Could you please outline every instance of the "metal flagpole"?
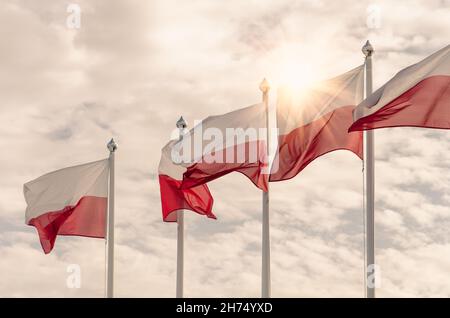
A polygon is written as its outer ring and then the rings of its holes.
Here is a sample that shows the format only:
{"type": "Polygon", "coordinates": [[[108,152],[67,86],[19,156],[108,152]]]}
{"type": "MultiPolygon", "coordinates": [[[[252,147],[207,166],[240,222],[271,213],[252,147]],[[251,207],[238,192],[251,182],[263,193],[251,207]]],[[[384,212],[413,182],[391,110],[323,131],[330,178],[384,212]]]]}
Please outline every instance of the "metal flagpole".
{"type": "Polygon", "coordinates": [[[117,149],[117,145],[112,138],[107,145],[108,150],[110,151],[109,162],[110,166],[109,185],[108,206],[107,229],[107,238],[106,242],[107,256],[107,265],[106,288],[106,298],[113,298],[114,292],[114,202],[115,188],[114,181],[115,174],[114,167],[115,152],[117,149]]]}
{"type": "MultiPolygon", "coordinates": [[[[262,288],[261,292],[262,298],[270,298],[271,292],[270,263],[270,239],[269,206],[269,188],[268,191],[262,193],[262,206],[263,210],[262,217],[262,288]]],[[[262,92],[262,99],[266,114],[266,121],[267,135],[266,139],[267,149],[267,157],[269,158],[269,147],[270,143],[269,136],[270,138],[269,127],[269,94],[270,86],[267,80],[265,78],[261,83],[259,88],[262,92]]],[[[268,159],[267,165],[269,170],[270,168],[270,163],[268,159]]],[[[270,174],[270,169],[269,171],[266,172],[270,174]]]]}
{"type": "MultiPolygon", "coordinates": [[[[366,267],[366,298],[375,298],[375,265],[374,214],[374,133],[372,130],[364,131],[364,177],[365,199],[364,203],[366,234],[366,267]]],[[[363,45],[362,51],[365,56],[365,99],[372,93],[372,57],[374,49],[368,40],[364,46],[363,45]]]]}
{"type": "MultiPolygon", "coordinates": [[[[176,295],[177,298],[183,298],[184,266],[184,214],[182,210],[178,210],[177,213],[177,272],[176,295]]],[[[176,126],[179,130],[179,141],[183,138],[184,131],[188,125],[181,115],[179,120],[177,121],[176,126]]]]}

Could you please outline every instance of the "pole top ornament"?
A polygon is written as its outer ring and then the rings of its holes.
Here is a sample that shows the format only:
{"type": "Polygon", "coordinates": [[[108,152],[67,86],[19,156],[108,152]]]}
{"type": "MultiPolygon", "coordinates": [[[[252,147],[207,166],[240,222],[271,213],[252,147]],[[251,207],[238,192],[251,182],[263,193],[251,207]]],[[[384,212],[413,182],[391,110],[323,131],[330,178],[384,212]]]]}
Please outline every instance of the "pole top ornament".
{"type": "Polygon", "coordinates": [[[264,78],[259,87],[260,90],[264,93],[265,93],[270,89],[270,85],[268,81],[264,78]]]}
{"type": "Polygon", "coordinates": [[[176,123],[176,127],[180,129],[184,129],[187,128],[187,124],[183,117],[181,116],[177,122],[176,123]]]}
{"type": "Polygon", "coordinates": [[[372,55],[374,51],[374,49],[370,42],[369,41],[368,39],[365,44],[362,48],[362,51],[365,56],[368,57],[372,55]]]}
{"type": "Polygon", "coordinates": [[[117,145],[113,138],[108,142],[107,147],[110,152],[115,152],[117,149],[117,145]]]}

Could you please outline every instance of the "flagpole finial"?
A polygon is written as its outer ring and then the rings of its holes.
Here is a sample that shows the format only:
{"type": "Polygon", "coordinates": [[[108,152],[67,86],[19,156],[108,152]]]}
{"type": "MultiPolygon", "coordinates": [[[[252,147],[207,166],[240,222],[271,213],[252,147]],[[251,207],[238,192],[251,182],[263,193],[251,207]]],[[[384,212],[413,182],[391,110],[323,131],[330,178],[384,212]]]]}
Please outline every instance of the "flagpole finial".
{"type": "Polygon", "coordinates": [[[111,153],[116,151],[117,149],[117,145],[113,138],[108,142],[107,147],[108,149],[111,153]]]}
{"type": "Polygon", "coordinates": [[[187,123],[182,116],[181,116],[177,122],[176,123],[176,127],[180,129],[185,129],[187,127],[187,123]]]}
{"type": "Polygon", "coordinates": [[[368,39],[365,44],[362,48],[362,50],[363,54],[367,57],[372,56],[373,52],[374,52],[374,48],[373,47],[369,41],[368,39]]]}
{"type": "Polygon", "coordinates": [[[264,93],[268,92],[269,88],[270,90],[270,85],[266,78],[264,78],[259,87],[260,90],[264,93]]]}

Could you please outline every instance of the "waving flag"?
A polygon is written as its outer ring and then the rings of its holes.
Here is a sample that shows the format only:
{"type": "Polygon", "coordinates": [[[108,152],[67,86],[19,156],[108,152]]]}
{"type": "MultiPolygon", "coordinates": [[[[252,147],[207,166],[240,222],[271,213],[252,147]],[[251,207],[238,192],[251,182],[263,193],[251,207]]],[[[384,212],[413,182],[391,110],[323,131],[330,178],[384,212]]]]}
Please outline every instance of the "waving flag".
{"type": "Polygon", "coordinates": [[[279,149],[272,170],[270,181],[280,181],[289,179],[294,177],[315,159],[329,152],[341,149],[349,150],[362,158],[362,146],[363,138],[360,132],[348,133],[348,129],[352,123],[352,112],[356,105],[362,100],[363,92],[363,65],[339,76],[315,85],[305,92],[297,92],[285,89],[279,90],[277,105],[277,121],[279,132],[278,145],[279,149]]]}
{"type": "Polygon", "coordinates": [[[261,104],[257,104],[221,115],[208,117],[196,126],[175,145],[179,151],[181,165],[184,169],[182,187],[186,189],[211,181],[232,172],[240,172],[251,180],[256,186],[264,191],[267,190],[268,177],[267,164],[266,142],[267,136],[265,107],[261,104]]]}
{"type": "Polygon", "coordinates": [[[26,224],[33,226],[37,229],[42,247],[45,253],[49,253],[53,248],[57,235],[71,235],[101,238],[105,238],[108,189],[109,163],[108,159],[58,170],[44,175],[24,185],[24,194],[27,205],[26,214],[26,224]]]}
{"type": "Polygon", "coordinates": [[[181,189],[182,180],[185,169],[181,166],[174,163],[172,157],[173,147],[178,142],[174,140],[169,142],[162,150],[162,154],[159,166],[159,177],[161,200],[162,206],[163,220],[167,222],[177,222],[177,210],[190,210],[214,219],[216,218],[212,212],[213,200],[208,188],[206,185],[201,185],[187,189],[181,189]]]}
{"type": "Polygon", "coordinates": [[[356,108],[354,112],[354,122],[349,131],[366,130],[388,127],[396,127],[407,126],[433,128],[450,129],[450,44],[420,62],[404,69],[398,73],[389,81],[360,104],[356,108]]]}

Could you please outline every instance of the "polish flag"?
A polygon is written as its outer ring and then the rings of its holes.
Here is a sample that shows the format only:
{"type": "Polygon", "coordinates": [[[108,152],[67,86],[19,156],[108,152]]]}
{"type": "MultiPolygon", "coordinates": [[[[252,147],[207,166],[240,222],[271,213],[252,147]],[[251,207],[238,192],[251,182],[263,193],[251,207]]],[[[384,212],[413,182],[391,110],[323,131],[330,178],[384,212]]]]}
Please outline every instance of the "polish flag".
{"type": "Polygon", "coordinates": [[[163,219],[166,222],[177,222],[177,211],[182,210],[190,210],[206,216],[210,218],[216,219],[215,215],[212,213],[213,199],[208,189],[207,185],[201,185],[187,189],[181,189],[182,178],[185,170],[182,166],[175,164],[172,158],[172,152],[177,141],[174,140],[169,142],[162,150],[162,154],[159,166],[159,179],[163,219]]]}
{"type": "Polygon", "coordinates": [[[108,189],[109,165],[108,159],[62,169],[44,175],[24,185],[24,194],[27,205],[26,212],[26,224],[36,227],[43,250],[47,255],[53,248],[57,235],[81,236],[99,238],[105,238],[108,189]]]}
{"type": "Polygon", "coordinates": [[[237,172],[241,173],[251,180],[259,188],[267,192],[268,177],[266,141],[267,137],[266,122],[266,113],[264,105],[260,103],[221,115],[208,117],[193,128],[175,146],[178,150],[178,154],[180,158],[180,166],[184,168],[182,188],[186,189],[211,181],[232,172],[237,172]]]}
{"type": "Polygon", "coordinates": [[[420,62],[404,69],[398,73],[389,81],[360,104],[356,108],[354,112],[354,122],[349,131],[377,129],[378,128],[407,126],[431,128],[450,129],[450,44],[420,62]]]}
{"type": "Polygon", "coordinates": [[[352,123],[352,112],[357,104],[362,100],[363,94],[364,66],[359,66],[353,70],[331,79],[321,82],[302,92],[285,89],[279,90],[277,105],[277,122],[279,131],[278,144],[278,153],[275,158],[271,171],[270,181],[280,181],[290,179],[294,177],[316,158],[335,150],[350,150],[362,159],[362,152],[363,138],[361,132],[348,133],[348,129],[352,123]]]}

